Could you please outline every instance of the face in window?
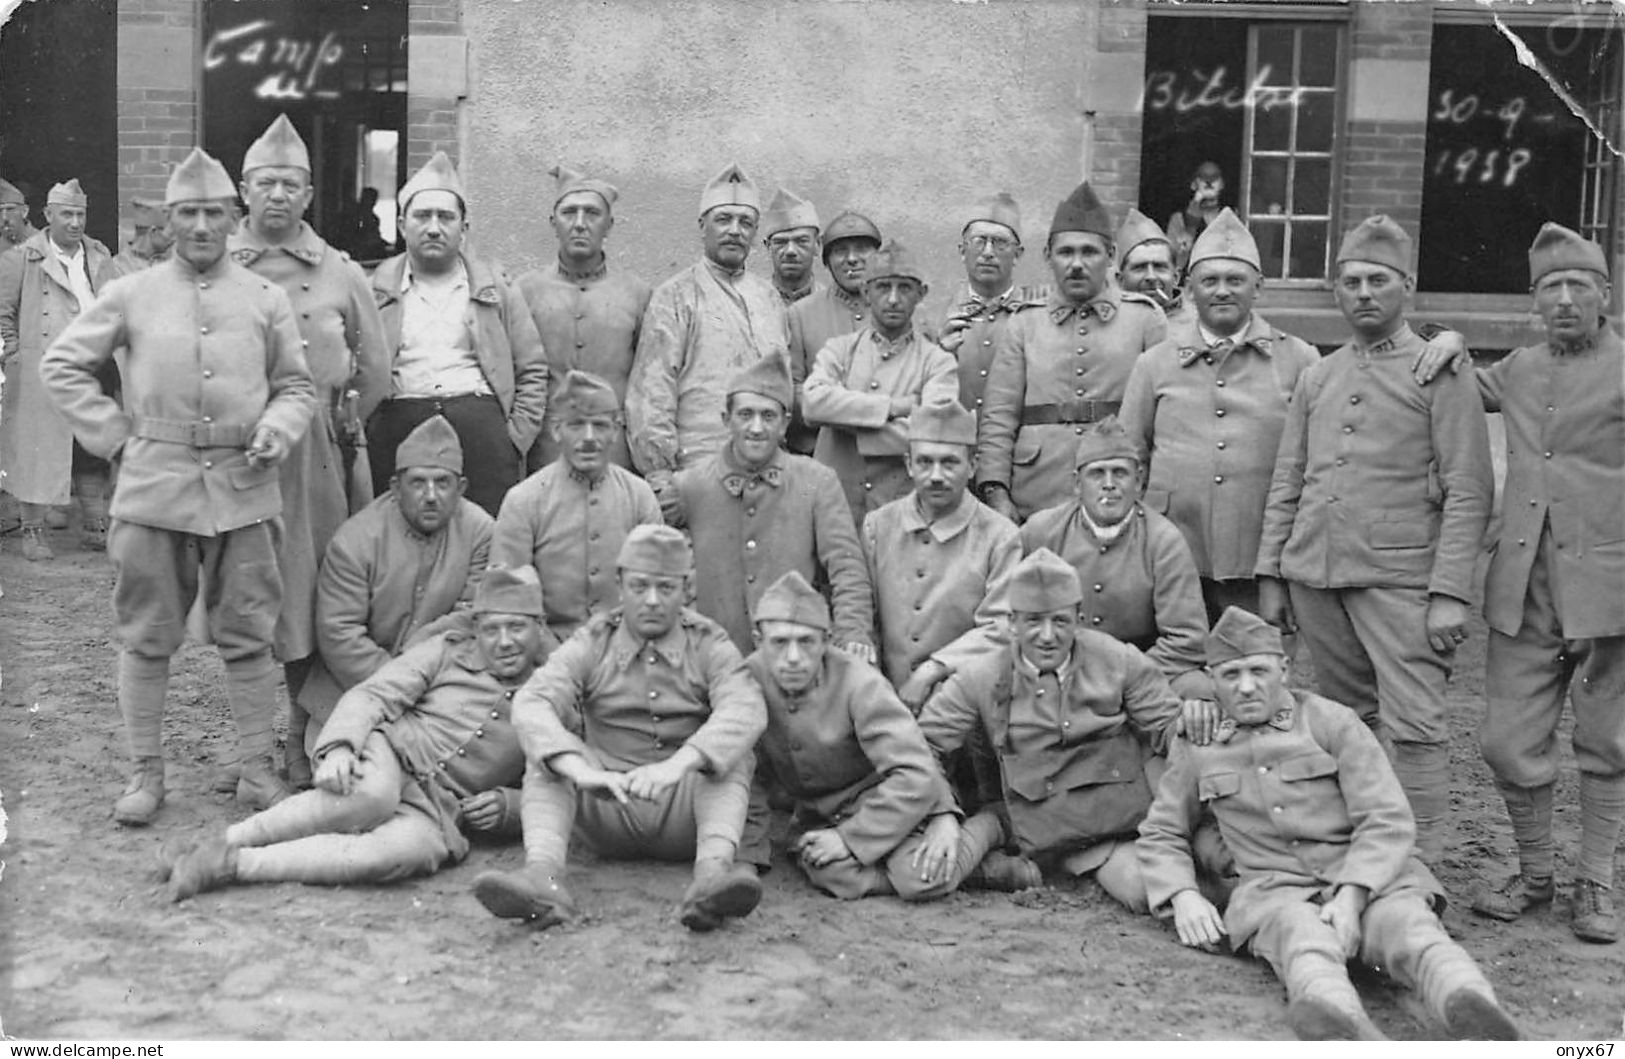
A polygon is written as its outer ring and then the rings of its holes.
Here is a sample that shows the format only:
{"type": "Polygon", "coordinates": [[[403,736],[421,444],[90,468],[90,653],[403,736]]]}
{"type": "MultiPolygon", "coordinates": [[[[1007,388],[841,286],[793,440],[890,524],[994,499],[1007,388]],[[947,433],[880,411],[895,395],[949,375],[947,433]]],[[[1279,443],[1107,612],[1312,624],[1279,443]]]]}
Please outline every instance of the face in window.
{"type": "Polygon", "coordinates": [[[167,224],[134,224],[132,246],[138,254],[150,257],[159,256],[167,252],[174,242],[173,234],[167,224]]]}
{"type": "Polygon", "coordinates": [[[833,280],[841,289],[849,294],[861,294],[867,262],[878,247],[871,239],[860,237],[837,240],[826,248],[826,262],[833,280]]]}
{"type": "Polygon", "coordinates": [[[563,257],[585,263],[597,260],[601,254],[603,243],[613,225],[613,218],[603,198],[591,191],[575,191],[564,196],[555,205],[550,220],[563,257]]]}
{"type": "Polygon", "coordinates": [[[1111,241],[1095,232],[1057,232],[1051,238],[1044,254],[1051,268],[1056,288],[1072,303],[1081,304],[1097,297],[1104,291],[1112,256],[1111,241]]]}
{"type": "Polygon", "coordinates": [[[1076,471],[1077,492],[1083,507],[1091,520],[1101,527],[1116,525],[1126,517],[1140,497],[1139,466],[1138,461],[1126,458],[1113,458],[1092,461],[1076,471]]]}
{"type": "Polygon", "coordinates": [[[402,515],[412,529],[425,536],[433,536],[447,525],[466,486],[466,479],[450,470],[428,467],[408,467],[397,472],[392,483],[402,515]]]}
{"type": "Polygon", "coordinates": [[[299,167],[265,166],[250,170],[239,184],[239,191],[247,205],[250,224],[254,230],[274,237],[288,233],[297,228],[314,195],[308,172],[299,167]]]}
{"type": "Polygon", "coordinates": [[[623,569],[619,576],[620,598],[624,620],[634,633],[646,640],[658,639],[676,626],[687,598],[687,577],[623,569]]]}
{"type": "Polygon", "coordinates": [[[1041,671],[1057,670],[1070,654],[1075,642],[1080,619],[1077,606],[1072,606],[1045,612],[1014,612],[1011,619],[1016,641],[1025,660],[1041,671]]]}
{"type": "Polygon", "coordinates": [[[1533,291],[1536,309],[1542,317],[1550,340],[1559,345],[1571,345],[1589,338],[1600,330],[1602,323],[1602,312],[1610,297],[1609,285],[1600,274],[1586,269],[1563,269],[1546,273],[1534,286],[1533,291]]]}
{"type": "Polygon", "coordinates": [[[1287,666],[1284,657],[1269,653],[1260,653],[1229,660],[1210,668],[1217,699],[1223,714],[1241,725],[1258,725],[1267,722],[1288,698],[1284,688],[1287,666]]]}
{"type": "Polygon", "coordinates": [[[793,695],[804,691],[811,687],[820,671],[828,646],[827,636],[822,630],[796,622],[784,621],[766,621],[758,623],[755,635],[758,648],[771,676],[783,691],[793,695]]]}
{"type": "Polygon", "coordinates": [[[705,256],[724,270],[734,271],[743,268],[750,251],[750,245],[757,227],[758,213],[753,207],[740,205],[716,206],[705,213],[699,220],[705,256]]]}
{"type": "Polygon", "coordinates": [[[1389,266],[1369,262],[1349,261],[1340,265],[1334,289],[1338,306],[1357,334],[1364,340],[1378,340],[1394,332],[1403,320],[1406,296],[1412,288],[1412,280],[1389,266]]]}
{"type": "Polygon", "coordinates": [[[205,271],[214,265],[224,256],[227,237],[236,227],[237,215],[233,204],[223,200],[190,200],[177,203],[169,208],[169,227],[175,242],[176,256],[187,262],[197,271],[205,271]]]}
{"type": "Polygon", "coordinates": [[[1124,290],[1153,296],[1160,304],[1167,305],[1175,287],[1175,270],[1172,246],[1160,240],[1148,240],[1131,249],[1125,257],[1120,278],[1121,285],[1124,290]]]}
{"type": "Polygon", "coordinates": [[[1011,286],[1016,265],[1023,251],[1019,238],[1010,228],[992,221],[975,220],[964,229],[959,246],[967,277],[973,285],[1000,295],[1011,286]]]}
{"type": "Polygon", "coordinates": [[[818,255],[819,244],[817,228],[799,227],[774,233],[765,240],[775,278],[782,288],[792,291],[806,285],[818,255]]]}
{"type": "Polygon", "coordinates": [[[772,398],[753,393],[739,392],[728,395],[723,419],[730,433],[730,443],[737,458],[746,465],[754,467],[765,465],[777,451],[785,435],[788,425],[785,407],[772,398]]]}
{"type": "Polygon", "coordinates": [[[922,507],[932,516],[940,516],[956,509],[965,493],[974,467],[968,446],[945,442],[910,441],[908,464],[916,495],[922,507]]]}
{"type": "Polygon", "coordinates": [[[1189,290],[1200,320],[1210,331],[1227,336],[1237,333],[1247,322],[1262,285],[1261,275],[1248,263],[1232,258],[1211,258],[1199,262],[1191,268],[1189,290]]]}
{"type": "Polygon", "coordinates": [[[436,273],[449,271],[457,260],[466,226],[462,202],[453,192],[438,189],[418,192],[407,203],[400,217],[400,229],[414,270],[436,273]]]}
{"type": "Polygon", "coordinates": [[[1224,176],[1217,163],[1205,162],[1198,168],[1190,184],[1194,201],[1204,206],[1217,206],[1224,189],[1224,176]]]}
{"type": "Polygon", "coordinates": [[[489,674],[502,681],[512,681],[524,675],[533,665],[540,652],[543,640],[540,622],[530,615],[495,612],[486,612],[475,616],[476,637],[489,674]]]}

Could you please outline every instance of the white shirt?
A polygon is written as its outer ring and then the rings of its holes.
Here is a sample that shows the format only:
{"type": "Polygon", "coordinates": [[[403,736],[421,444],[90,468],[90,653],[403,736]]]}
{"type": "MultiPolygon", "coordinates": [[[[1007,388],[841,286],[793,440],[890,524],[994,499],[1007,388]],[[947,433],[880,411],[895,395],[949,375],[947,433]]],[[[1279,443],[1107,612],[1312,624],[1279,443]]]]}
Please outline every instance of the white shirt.
{"type": "Polygon", "coordinates": [[[66,251],[53,239],[48,236],[47,240],[58,262],[63,266],[76,299],[80,311],[87,309],[96,298],[88,276],[86,255],[83,240],[71,251],[66,251]]]}
{"type": "Polygon", "coordinates": [[[401,294],[403,306],[400,347],[395,357],[392,372],[392,395],[402,397],[444,397],[493,393],[475,354],[468,320],[470,297],[467,270],[459,259],[455,269],[445,276],[414,277],[409,262],[403,272],[401,294]]]}

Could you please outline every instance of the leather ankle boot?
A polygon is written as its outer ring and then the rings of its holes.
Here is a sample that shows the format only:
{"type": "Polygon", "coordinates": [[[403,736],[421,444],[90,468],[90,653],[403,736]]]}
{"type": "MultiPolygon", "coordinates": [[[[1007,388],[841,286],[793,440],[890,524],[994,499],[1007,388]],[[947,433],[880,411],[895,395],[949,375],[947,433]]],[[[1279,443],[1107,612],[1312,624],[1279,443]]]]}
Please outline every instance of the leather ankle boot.
{"type": "Polygon", "coordinates": [[[150,823],[157,813],[165,796],[164,775],[164,760],[160,757],[145,757],[137,760],[135,771],[124,793],[115,804],[113,812],[115,821],[126,826],[144,826],[150,823]]]}
{"type": "Polygon", "coordinates": [[[268,757],[259,757],[240,761],[235,796],[238,802],[256,811],[268,808],[289,796],[289,790],[276,774],[268,757]]]}
{"type": "Polygon", "coordinates": [[[707,858],[696,863],[694,878],[684,895],[680,911],[680,919],[684,926],[696,932],[705,932],[717,929],[726,918],[742,918],[754,910],[761,898],[762,888],[758,875],[752,866],[731,861],[707,858]]]}

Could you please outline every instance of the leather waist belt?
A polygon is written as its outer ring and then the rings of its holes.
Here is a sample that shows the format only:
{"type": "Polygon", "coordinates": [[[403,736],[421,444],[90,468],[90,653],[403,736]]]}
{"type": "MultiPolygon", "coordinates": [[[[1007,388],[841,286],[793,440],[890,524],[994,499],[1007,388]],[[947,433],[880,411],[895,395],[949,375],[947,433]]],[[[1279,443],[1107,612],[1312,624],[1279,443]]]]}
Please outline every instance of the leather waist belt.
{"type": "Polygon", "coordinates": [[[1093,423],[1120,412],[1121,402],[1089,399],[1078,399],[1051,404],[1023,406],[1020,425],[1081,424],[1093,423]]]}
{"type": "Polygon", "coordinates": [[[188,445],[194,448],[247,448],[255,428],[251,425],[218,423],[214,422],[172,420],[137,415],[133,417],[132,435],[144,439],[188,445]]]}

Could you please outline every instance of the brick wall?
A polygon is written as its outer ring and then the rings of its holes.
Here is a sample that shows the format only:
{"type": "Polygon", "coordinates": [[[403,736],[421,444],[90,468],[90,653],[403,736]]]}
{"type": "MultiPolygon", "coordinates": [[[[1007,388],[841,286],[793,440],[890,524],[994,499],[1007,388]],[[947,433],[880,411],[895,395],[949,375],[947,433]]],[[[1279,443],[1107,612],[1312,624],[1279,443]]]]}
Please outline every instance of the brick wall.
{"type": "MultiPolygon", "coordinates": [[[[1114,105],[1097,110],[1094,127],[1094,151],[1089,179],[1097,194],[1119,220],[1138,201],[1142,128],[1142,116],[1138,109],[1114,105]]],[[[1105,62],[1117,57],[1133,62],[1135,76],[1132,81],[1136,92],[1142,79],[1147,29],[1146,0],[1114,0],[1100,6],[1096,31],[1096,49],[1105,62]]]]}
{"type": "Polygon", "coordinates": [[[1371,82],[1389,79],[1400,63],[1424,79],[1431,48],[1433,5],[1429,0],[1375,3],[1365,0],[1352,5],[1349,39],[1352,77],[1367,81],[1351,86],[1352,105],[1344,127],[1341,228],[1345,231],[1372,213],[1386,213],[1417,237],[1421,216],[1421,194],[1426,156],[1426,101],[1424,92],[1402,100],[1379,99],[1386,85],[1371,82]]]}
{"type": "MultiPolygon", "coordinates": [[[[407,173],[413,173],[430,159],[437,150],[445,150],[455,163],[460,162],[459,97],[442,91],[423,91],[419,86],[423,79],[413,73],[408,82],[407,173]]],[[[432,44],[427,37],[460,37],[462,33],[462,0],[411,0],[409,7],[409,61],[414,52],[432,44]]]]}
{"type": "Polygon", "coordinates": [[[120,202],[137,195],[162,198],[170,170],[184,158],[198,141],[200,119],[195,71],[195,55],[200,5],[191,0],[121,0],[118,6],[119,54],[117,83],[118,173],[120,202]]]}

